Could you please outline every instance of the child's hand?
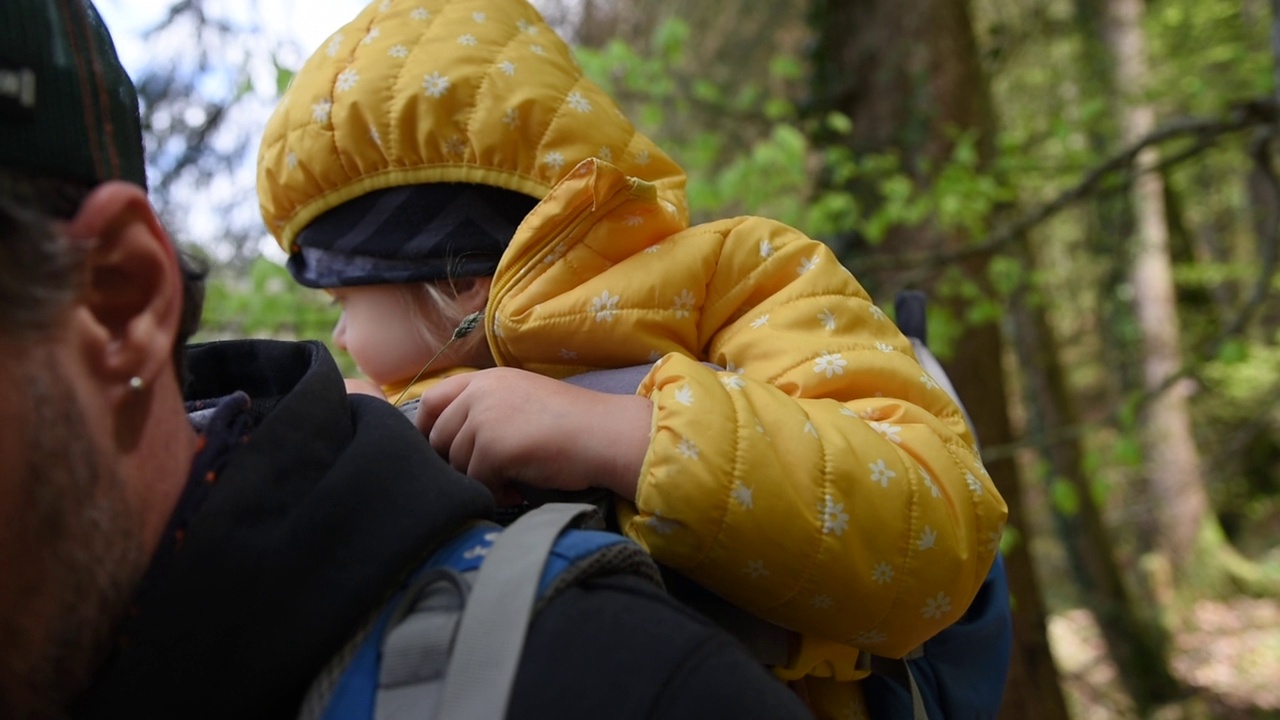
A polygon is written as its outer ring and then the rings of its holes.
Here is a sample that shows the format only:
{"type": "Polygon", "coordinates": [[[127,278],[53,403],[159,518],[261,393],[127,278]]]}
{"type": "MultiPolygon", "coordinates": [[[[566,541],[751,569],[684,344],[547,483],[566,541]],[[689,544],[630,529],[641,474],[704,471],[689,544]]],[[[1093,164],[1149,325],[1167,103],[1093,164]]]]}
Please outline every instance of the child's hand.
{"type": "Polygon", "coordinates": [[[602,487],[634,502],[640,470],[649,444],[652,403],[641,396],[600,393],[514,368],[494,368],[447,378],[424,393],[415,423],[433,445],[455,468],[486,484],[498,498],[507,494],[507,485],[514,481],[546,489],[573,490],[602,487]]]}

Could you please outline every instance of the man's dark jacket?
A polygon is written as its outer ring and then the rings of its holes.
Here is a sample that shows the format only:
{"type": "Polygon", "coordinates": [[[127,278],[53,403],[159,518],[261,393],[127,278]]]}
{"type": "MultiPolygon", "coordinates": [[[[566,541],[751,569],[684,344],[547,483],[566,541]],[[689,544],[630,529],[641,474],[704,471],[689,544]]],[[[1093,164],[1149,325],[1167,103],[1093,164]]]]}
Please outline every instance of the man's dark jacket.
{"type": "MultiPolygon", "coordinates": [[[[405,573],[467,523],[493,514],[491,497],[481,485],[452,470],[396,409],[378,399],[347,395],[339,371],[321,344],[238,340],[193,347],[190,357],[193,378],[187,397],[212,398],[243,390],[252,400],[253,429],[246,444],[236,449],[187,527],[180,547],[139,599],[137,614],[125,623],[122,642],[76,706],[76,716],[104,718],[292,718],[310,682],[398,586],[405,573]]],[[[730,638],[650,586],[628,577],[592,580],[559,596],[535,617],[514,690],[509,718],[783,718],[808,716],[793,694],[769,676],[730,638]]]]}

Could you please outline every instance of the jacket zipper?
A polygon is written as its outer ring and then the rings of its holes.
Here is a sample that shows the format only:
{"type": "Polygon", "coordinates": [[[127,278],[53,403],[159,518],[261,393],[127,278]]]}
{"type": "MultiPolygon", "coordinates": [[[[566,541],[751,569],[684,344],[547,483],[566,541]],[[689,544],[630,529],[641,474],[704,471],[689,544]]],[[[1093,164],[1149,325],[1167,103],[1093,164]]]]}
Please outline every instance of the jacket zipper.
{"type": "Polygon", "coordinates": [[[507,365],[500,338],[492,332],[497,315],[497,311],[509,290],[540,265],[541,258],[558,245],[564,238],[573,236],[589,217],[595,214],[606,214],[633,196],[634,179],[625,187],[597,205],[593,196],[576,206],[564,223],[563,229],[550,233],[547,240],[528,249],[518,256],[514,265],[518,270],[504,278],[497,278],[485,310],[485,332],[489,338],[495,361],[500,365],[507,365]]]}

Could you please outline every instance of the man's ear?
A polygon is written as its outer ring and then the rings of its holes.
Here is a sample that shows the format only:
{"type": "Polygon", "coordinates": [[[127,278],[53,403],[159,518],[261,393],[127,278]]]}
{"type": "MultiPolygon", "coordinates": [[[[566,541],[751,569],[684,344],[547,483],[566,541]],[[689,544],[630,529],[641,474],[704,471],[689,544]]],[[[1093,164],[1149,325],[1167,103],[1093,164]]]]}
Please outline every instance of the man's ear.
{"type": "Polygon", "coordinates": [[[89,367],[94,368],[104,381],[124,386],[135,376],[150,387],[166,372],[172,372],[172,352],[182,312],[182,281],[176,253],[140,186],[116,180],[101,184],[85,199],[67,231],[71,238],[87,242],[88,251],[79,322],[84,351],[89,354],[89,367]]]}

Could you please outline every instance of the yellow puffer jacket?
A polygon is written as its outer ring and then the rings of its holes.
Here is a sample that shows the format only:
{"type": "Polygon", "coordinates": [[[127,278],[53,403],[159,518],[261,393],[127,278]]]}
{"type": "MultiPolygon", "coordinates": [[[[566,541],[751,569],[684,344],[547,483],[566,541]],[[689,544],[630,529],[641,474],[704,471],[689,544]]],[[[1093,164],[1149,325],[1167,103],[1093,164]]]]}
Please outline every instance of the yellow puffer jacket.
{"type": "Polygon", "coordinates": [[[317,215],[363,193],[400,184],[476,181],[541,198],[500,262],[487,312],[488,341],[498,362],[560,378],[593,369],[655,363],[638,392],[654,402],[653,435],[634,507],[623,513],[624,530],[657,558],[765,619],[797,631],[802,637],[780,677],[804,680],[804,692],[821,717],[844,716],[857,704],[858,651],[899,657],[957,618],[975,595],[992,561],[1007,509],[981,466],[957,407],[914,359],[908,343],[825,246],[786,226],[760,218],[739,218],[688,228],[681,169],[635,129],[603,92],[583,77],[566,46],[524,0],[388,0],[370,5],[308,60],[268,125],[259,156],[259,190],[263,216],[284,249],[317,215]]]}

